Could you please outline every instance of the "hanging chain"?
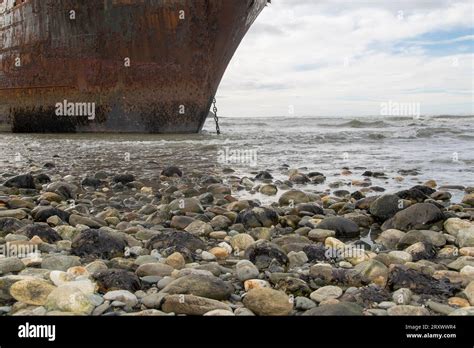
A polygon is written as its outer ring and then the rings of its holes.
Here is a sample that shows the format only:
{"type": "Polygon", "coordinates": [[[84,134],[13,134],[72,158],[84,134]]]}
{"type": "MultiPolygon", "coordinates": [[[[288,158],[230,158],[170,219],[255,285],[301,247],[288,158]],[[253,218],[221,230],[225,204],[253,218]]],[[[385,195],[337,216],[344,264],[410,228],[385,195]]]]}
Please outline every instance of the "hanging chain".
{"type": "Polygon", "coordinates": [[[216,104],[217,102],[215,97],[213,100],[213,108],[214,118],[216,125],[216,131],[219,136],[221,133],[219,123],[219,119],[217,114],[218,110],[216,104]]]}

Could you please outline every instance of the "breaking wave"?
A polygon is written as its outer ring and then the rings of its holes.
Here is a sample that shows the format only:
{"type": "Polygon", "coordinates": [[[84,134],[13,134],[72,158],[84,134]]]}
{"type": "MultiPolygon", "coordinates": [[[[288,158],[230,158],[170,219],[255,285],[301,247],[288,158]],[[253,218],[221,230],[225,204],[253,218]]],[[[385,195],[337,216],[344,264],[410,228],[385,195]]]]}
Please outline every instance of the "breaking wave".
{"type": "Polygon", "coordinates": [[[391,125],[383,121],[369,121],[351,120],[351,121],[338,125],[339,127],[360,128],[377,128],[390,127],[391,125]]]}
{"type": "Polygon", "coordinates": [[[429,138],[433,136],[440,135],[452,134],[453,135],[459,135],[463,132],[460,130],[450,128],[438,127],[433,127],[435,128],[430,128],[418,129],[416,132],[416,136],[419,138],[429,138]]]}

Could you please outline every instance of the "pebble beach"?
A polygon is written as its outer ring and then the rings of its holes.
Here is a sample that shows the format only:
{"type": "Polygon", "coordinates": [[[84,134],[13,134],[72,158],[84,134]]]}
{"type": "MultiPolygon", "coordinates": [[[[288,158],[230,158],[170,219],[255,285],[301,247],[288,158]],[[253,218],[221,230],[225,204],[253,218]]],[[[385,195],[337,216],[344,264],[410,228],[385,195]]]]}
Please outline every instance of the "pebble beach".
{"type": "Polygon", "coordinates": [[[228,165],[223,165],[209,152],[198,157],[145,147],[138,153],[128,153],[121,148],[93,148],[88,152],[77,153],[81,166],[70,160],[75,145],[64,141],[42,151],[10,152],[11,157],[3,161],[0,189],[0,315],[172,316],[177,315],[232,316],[301,316],[350,315],[358,316],[441,315],[474,315],[474,186],[439,185],[435,178],[416,182],[418,173],[400,171],[395,176],[369,168],[341,167],[331,174],[283,165],[273,168],[250,168],[246,175],[228,165]],[[374,182],[405,186],[390,192],[374,182]],[[333,182],[344,182],[343,188],[333,182]]]}

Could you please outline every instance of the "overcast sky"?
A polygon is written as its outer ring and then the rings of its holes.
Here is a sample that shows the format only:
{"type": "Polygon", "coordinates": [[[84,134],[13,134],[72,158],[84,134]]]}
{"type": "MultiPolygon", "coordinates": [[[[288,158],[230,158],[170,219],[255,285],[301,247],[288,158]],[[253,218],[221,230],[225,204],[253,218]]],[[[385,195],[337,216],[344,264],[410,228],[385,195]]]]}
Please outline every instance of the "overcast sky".
{"type": "Polygon", "coordinates": [[[218,92],[219,114],[226,116],[289,116],[294,109],[294,116],[379,115],[382,104],[391,101],[397,103],[420,103],[421,114],[473,114],[474,18],[473,0],[386,0],[273,0],[271,5],[265,9],[244,40],[228,69],[218,92]]]}

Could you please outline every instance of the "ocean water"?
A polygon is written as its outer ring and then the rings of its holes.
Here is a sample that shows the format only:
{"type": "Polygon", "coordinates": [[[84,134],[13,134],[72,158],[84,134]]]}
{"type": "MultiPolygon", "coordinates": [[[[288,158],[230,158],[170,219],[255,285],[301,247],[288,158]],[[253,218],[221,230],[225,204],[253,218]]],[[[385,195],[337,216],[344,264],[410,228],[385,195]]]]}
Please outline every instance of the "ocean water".
{"type": "MultiPolygon", "coordinates": [[[[304,172],[318,171],[324,173],[331,182],[340,180],[341,168],[348,167],[353,173],[352,179],[362,179],[361,174],[366,170],[381,171],[387,174],[389,180],[373,179],[373,184],[382,186],[391,192],[433,179],[440,185],[451,185],[474,186],[474,116],[396,117],[377,116],[373,117],[355,117],[253,118],[222,118],[220,123],[225,141],[230,149],[254,149],[257,154],[256,168],[249,165],[252,161],[244,162],[242,166],[237,163],[231,167],[250,172],[254,169],[275,168],[285,163],[292,168],[303,168],[304,172]],[[400,170],[416,170],[420,175],[408,175],[404,181],[390,180],[400,175],[400,170]]],[[[215,125],[212,119],[207,121],[204,132],[213,132],[215,125]]],[[[459,200],[464,193],[453,191],[453,196],[459,200]]],[[[350,178],[341,178],[345,182],[350,182],[350,178]]]]}
{"type": "MultiPolygon", "coordinates": [[[[389,192],[410,187],[430,179],[436,180],[439,185],[453,185],[474,186],[474,116],[440,116],[436,117],[363,117],[249,118],[221,118],[220,124],[223,135],[216,136],[213,118],[207,121],[202,134],[182,135],[30,134],[0,134],[0,176],[40,169],[46,161],[56,162],[56,173],[60,175],[74,174],[79,176],[92,175],[99,170],[114,172],[134,172],[142,179],[154,176],[162,166],[173,164],[182,166],[190,171],[195,169],[221,175],[223,167],[231,167],[237,172],[233,175],[253,177],[259,170],[270,170],[275,179],[288,180],[288,169],[298,169],[305,173],[316,171],[321,172],[328,178],[322,185],[307,185],[304,189],[317,192],[328,190],[328,185],[338,182],[340,189],[355,190],[352,180],[363,180],[362,173],[366,170],[386,172],[387,179],[372,179],[372,185],[384,187],[389,192]],[[416,170],[418,175],[405,175],[403,181],[395,180],[402,170],[416,170]],[[349,168],[352,175],[341,175],[342,168],[349,168]]],[[[454,200],[460,200],[464,192],[453,190],[454,200]]],[[[270,199],[262,196],[263,201],[270,199]]]]}

